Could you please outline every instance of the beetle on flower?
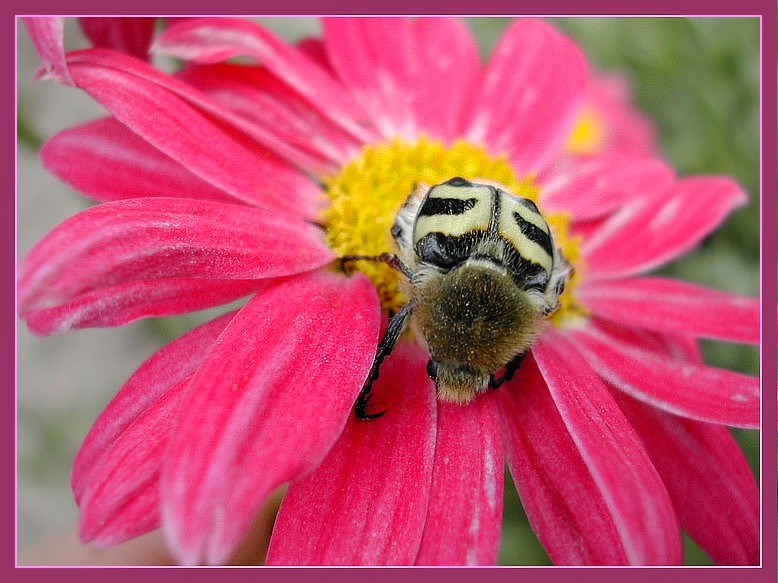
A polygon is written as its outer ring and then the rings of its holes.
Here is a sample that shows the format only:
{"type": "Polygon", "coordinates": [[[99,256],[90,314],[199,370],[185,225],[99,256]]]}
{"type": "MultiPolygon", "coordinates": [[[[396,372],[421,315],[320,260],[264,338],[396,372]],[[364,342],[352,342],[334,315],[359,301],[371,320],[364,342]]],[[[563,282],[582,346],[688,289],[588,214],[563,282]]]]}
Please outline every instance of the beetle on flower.
{"type": "MultiPolygon", "coordinates": [[[[211,320],[170,343],[138,368],[95,423],[75,460],[72,479],[84,540],[109,546],[161,527],[181,563],[221,563],[236,547],[263,503],[281,484],[290,484],[279,510],[266,560],[270,564],[494,564],[499,550],[505,460],[537,537],[556,564],[678,564],[682,559],[681,528],[721,564],[755,564],[759,553],[759,499],[754,477],[727,427],[759,427],[759,379],[703,364],[696,338],[758,342],[758,301],[644,273],[689,251],[747,197],[735,181],[715,176],[680,178],[650,151],[643,118],[626,108],[618,111],[634,125],[611,123],[590,92],[596,83],[578,46],[545,22],[520,19],[509,26],[485,67],[463,22],[445,18],[324,18],[322,39],[290,46],[256,23],[228,17],[175,21],[154,40],[152,52],[180,58],[186,66],[170,75],[121,50],[138,42],[64,53],[58,19],[27,19],[50,76],[83,90],[108,109],[111,116],[66,130],[46,142],[41,154],[47,168],[100,203],[68,219],[43,239],[19,265],[19,306],[30,329],[44,335],[90,326],[118,326],[143,317],[180,314],[250,297],[240,308],[211,320]],[[547,326],[542,327],[514,377],[463,405],[438,400],[427,371],[428,351],[412,332],[400,337],[372,387],[371,401],[387,411],[381,418],[359,423],[350,413],[371,371],[385,317],[406,303],[397,271],[380,262],[353,263],[360,273],[344,274],[337,258],[391,253],[391,224],[416,184],[438,185],[455,177],[502,186],[541,210],[561,254],[574,267],[547,326]]],[[[131,35],[148,35],[148,27],[126,27],[131,35]]]]}

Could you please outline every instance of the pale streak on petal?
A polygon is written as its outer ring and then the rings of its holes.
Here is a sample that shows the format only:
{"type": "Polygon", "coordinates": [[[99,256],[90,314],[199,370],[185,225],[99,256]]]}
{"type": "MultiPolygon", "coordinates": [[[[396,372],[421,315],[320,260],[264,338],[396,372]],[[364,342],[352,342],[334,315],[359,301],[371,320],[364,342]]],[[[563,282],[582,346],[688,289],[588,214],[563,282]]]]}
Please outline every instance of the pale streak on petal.
{"type": "Polygon", "coordinates": [[[581,247],[582,256],[588,267],[588,276],[591,280],[622,277],[646,271],[659,266],[690,250],[723,221],[731,211],[747,202],[747,196],[740,186],[729,178],[710,176],[685,178],[645,198],[639,199],[617,211],[598,226],[596,231],[588,236],[581,247]]]}

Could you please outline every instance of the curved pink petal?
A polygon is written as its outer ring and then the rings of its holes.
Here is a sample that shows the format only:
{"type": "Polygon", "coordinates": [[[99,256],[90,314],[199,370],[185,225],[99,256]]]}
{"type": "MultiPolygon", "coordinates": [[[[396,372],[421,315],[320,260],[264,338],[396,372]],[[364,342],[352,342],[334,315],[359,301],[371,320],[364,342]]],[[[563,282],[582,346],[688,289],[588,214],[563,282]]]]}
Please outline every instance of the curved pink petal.
{"type": "Polygon", "coordinates": [[[545,212],[568,212],[576,222],[599,218],[608,215],[635,199],[637,192],[643,198],[670,186],[674,179],[674,171],[658,158],[632,155],[619,152],[613,152],[591,157],[565,157],[556,162],[547,176],[541,179],[542,196],[541,205],[545,212]]]}
{"type": "MultiPolygon", "coordinates": [[[[287,113],[283,104],[278,104],[253,88],[244,86],[222,73],[203,79],[203,74],[194,74],[190,69],[188,73],[179,74],[178,78],[186,81],[229,111],[244,134],[249,136],[262,146],[298,168],[303,173],[315,177],[337,173],[337,167],[312,146],[316,138],[312,132],[306,135],[297,127],[301,118],[287,113]],[[306,136],[308,143],[305,148],[306,136]]],[[[202,73],[204,67],[198,67],[198,73],[202,73]]]]}
{"type": "Polygon", "coordinates": [[[381,418],[360,422],[351,415],[340,438],[329,454],[312,474],[291,485],[280,507],[267,556],[268,565],[411,565],[416,556],[424,527],[435,446],[435,390],[424,371],[427,356],[416,342],[401,341],[383,364],[374,389],[371,407],[387,411],[381,418]]]}
{"type": "Polygon", "coordinates": [[[53,78],[66,85],[75,85],[67,67],[63,42],[64,32],[64,23],[63,18],[55,17],[24,17],[23,19],[32,40],[41,58],[44,68],[46,78],[53,78]]]}
{"type": "Polygon", "coordinates": [[[637,435],[623,415],[605,386],[578,353],[575,344],[559,331],[548,331],[533,350],[538,367],[545,380],[561,417],[602,495],[612,516],[630,564],[650,564],[661,565],[680,564],[682,556],[682,545],[676,517],[666,490],[650,459],[643,448],[637,435]]]}
{"type": "Polygon", "coordinates": [[[718,565],[755,565],[759,563],[760,551],[760,531],[759,490],[749,466],[738,445],[726,428],[674,417],[626,397],[616,394],[620,405],[640,435],[647,450],[667,487],[683,527],[718,565]]]}
{"type": "Polygon", "coordinates": [[[595,279],[623,277],[655,268],[689,251],[717,226],[733,209],[746,203],[748,198],[739,185],[728,178],[716,177],[695,177],[679,181],[666,191],[652,197],[636,199],[606,220],[597,231],[584,241],[581,251],[588,268],[588,278],[595,279]]]}
{"type": "Polygon", "coordinates": [[[155,42],[152,51],[159,54],[165,54],[200,63],[212,63],[221,62],[237,56],[248,56],[253,58],[309,102],[327,104],[321,110],[328,118],[360,140],[368,141],[372,136],[363,126],[366,119],[359,105],[342,85],[335,80],[329,73],[296,48],[288,44],[263,27],[248,21],[230,18],[198,18],[185,21],[170,27],[155,42]]]}
{"type": "Polygon", "coordinates": [[[425,527],[415,565],[496,565],[501,540],[504,476],[503,450],[499,412],[493,395],[489,394],[466,406],[438,402],[437,435],[430,496],[425,527]]]}
{"type": "Polygon", "coordinates": [[[529,521],[554,565],[628,565],[628,558],[611,512],[605,502],[600,488],[593,478],[561,417],[532,356],[528,355],[523,363],[517,379],[498,390],[508,464],[529,521]]]}
{"type": "Polygon", "coordinates": [[[577,295],[590,311],[600,317],[631,326],[664,332],[669,332],[693,336],[757,344],[760,336],[759,318],[760,308],[758,299],[730,294],[689,283],[656,277],[645,277],[589,282],[578,289],[577,295]]]}
{"type": "Polygon", "coordinates": [[[318,108],[314,107],[264,68],[229,64],[193,65],[182,72],[179,77],[220,103],[243,119],[246,127],[250,127],[257,140],[302,168],[315,175],[335,174],[338,165],[343,165],[357,153],[362,145],[327,119],[318,108]]]}
{"type": "Polygon", "coordinates": [[[360,101],[377,127],[385,137],[401,136],[414,139],[421,132],[437,138],[450,140],[457,136],[464,107],[478,78],[479,62],[477,47],[465,24],[458,20],[446,18],[326,18],[324,22],[324,41],[329,61],[338,76],[360,101]]]}
{"type": "Polygon", "coordinates": [[[174,198],[145,198],[104,203],[81,212],[59,225],[32,249],[19,267],[19,305],[22,313],[54,306],[71,301],[80,294],[96,289],[146,280],[171,278],[258,279],[298,273],[322,266],[333,259],[333,254],[324,246],[320,229],[295,217],[244,206],[174,198]]]}
{"type": "Polygon", "coordinates": [[[129,54],[142,59],[148,59],[148,53],[157,20],[151,17],[79,17],[79,25],[85,34],[95,46],[112,49],[129,54]]]}
{"type": "Polygon", "coordinates": [[[670,358],[643,348],[635,343],[629,331],[623,332],[604,326],[592,319],[586,328],[570,332],[576,339],[576,347],[600,376],[612,385],[639,400],[670,413],[706,422],[748,428],[759,428],[760,410],[760,394],[758,378],[731,371],[670,358]]]}
{"type": "Polygon", "coordinates": [[[236,313],[232,312],[210,321],[190,331],[161,349],[141,365],[118,392],[91,428],[74,461],[71,484],[76,500],[80,505],[83,494],[95,479],[94,472],[99,461],[132,423],[159,398],[177,385],[189,379],[201,364],[207,352],[236,313]]]}
{"type": "Polygon", "coordinates": [[[147,64],[122,54],[102,49],[72,52],[68,56],[69,70],[76,84],[108,109],[114,117],[156,148],[176,161],[197,176],[238,199],[254,205],[294,212],[307,218],[316,219],[323,201],[320,189],[308,178],[273,153],[264,149],[242,130],[240,120],[200,92],[168,75],[158,72],[147,64]]]}
{"type": "Polygon", "coordinates": [[[112,546],[160,527],[159,498],[159,478],[165,452],[182,400],[190,381],[188,377],[160,396],[133,420],[109,446],[92,469],[90,479],[80,496],[79,534],[83,542],[93,542],[99,547],[112,546]]]}
{"type": "MultiPolygon", "coordinates": [[[[128,59],[123,55],[93,51],[88,53],[90,64],[105,68],[117,67],[136,83],[147,86],[152,91],[170,92],[171,104],[181,99],[194,109],[196,114],[204,114],[205,118],[232,137],[236,142],[248,148],[250,155],[256,150],[261,150],[260,162],[273,174],[267,176],[265,187],[279,190],[278,195],[297,197],[304,201],[303,194],[307,197],[308,206],[302,208],[309,213],[309,207],[322,196],[315,184],[303,176],[298,169],[302,169],[309,174],[323,172],[322,162],[315,157],[290,146],[285,139],[264,127],[254,123],[229,108],[235,104],[225,99],[214,99],[184,81],[191,81],[192,74],[181,74],[171,77],[133,59],[128,59]],[[283,187],[292,188],[300,192],[284,192],[283,187]]],[[[140,129],[132,127],[154,144],[154,133],[146,134],[140,129]]],[[[264,105],[258,102],[245,106],[254,111],[264,105]]],[[[281,122],[268,112],[267,118],[276,126],[281,122]]],[[[300,101],[299,97],[287,88],[286,95],[300,101]]],[[[156,144],[161,147],[176,148],[173,144],[156,144]]],[[[306,103],[305,110],[310,110],[310,105],[306,103]]],[[[245,67],[235,67],[235,69],[248,69],[245,67]]]]}
{"type": "Polygon", "coordinates": [[[282,280],[265,288],[246,304],[226,328],[196,374],[169,449],[161,486],[163,521],[171,546],[184,564],[223,562],[242,539],[264,499],[283,482],[296,479],[319,465],[340,434],[372,362],[380,323],[380,308],[372,285],[366,277],[347,278],[324,270],[282,280]]]}
{"type": "Polygon", "coordinates": [[[470,140],[483,143],[493,152],[507,154],[519,174],[537,174],[552,159],[559,154],[575,122],[586,91],[587,69],[585,58],[575,43],[544,22],[536,20],[519,20],[508,28],[499,42],[482,76],[474,101],[469,108],[471,114],[465,125],[465,134],[470,140]]]}
{"type": "Polygon", "coordinates": [[[57,134],[43,145],[40,154],[45,167],[77,189],[99,201],[105,201],[154,196],[170,196],[238,203],[237,199],[199,178],[168,156],[158,150],[113,118],[105,118],[67,129],[57,134]]]}
{"type": "Polygon", "coordinates": [[[47,335],[61,333],[68,330],[92,327],[121,326],[141,318],[177,315],[226,304],[253,292],[266,285],[265,280],[238,280],[182,279],[178,278],[131,282],[105,288],[95,289],[79,295],[71,301],[54,307],[24,312],[23,316],[30,330],[36,334],[47,335]]]}
{"type": "Polygon", "coordinates": [[[71,480],[75,497],[80,509],[79,534],[84,542],[92,542],[101,547],[117,544],[160,527],[159,498],[159,477],[167,444],[184,393],[194,370],[198,367],[206,353],[233,315],[227,314],[189,332],[155,354],[134,373],[94,424],[76,457],[71,480]]]}

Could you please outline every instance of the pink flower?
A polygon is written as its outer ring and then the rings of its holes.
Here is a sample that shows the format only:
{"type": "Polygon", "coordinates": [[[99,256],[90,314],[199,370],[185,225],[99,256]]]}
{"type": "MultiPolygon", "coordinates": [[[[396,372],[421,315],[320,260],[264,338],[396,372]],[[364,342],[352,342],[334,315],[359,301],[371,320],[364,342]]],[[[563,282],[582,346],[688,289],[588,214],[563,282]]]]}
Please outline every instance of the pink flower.
{"type": "Polygon", "coordinates": [[[616,74],[592,73],[584,104],[574,131],[568,139],[567,149],[570,153],[581,156],[611,152],[617,152],[652,155],[657,153],[656,137],[652,123],[646,116],[632,106],[630,89],[626,79],[616,74]]]}
{"type": "Polygon", "coordinates": [[[754,477],[726,426],[759,427],[759,379],[703,364],[695,339],[758,342],[758,301],[644,273],[690,250],[747,197],[732,180],[715,176],[679,178],[646,148],[601,144],[586,154],[568,149],[589,85],[586,62],[577,46],[545,23],[525,19],[511,24],[486,66],[480,65],[472,37],[461,22],[449,19],[325,19],[323,39],[292,47],[254,23],[232,19],[191,19],[172,25],[155,40],[154,52],[184,59],[185,68],[173,76],[120,52],[98,48],[63,55],[52,21],[28,23],[53,77],[84,90],[108,109],[112,116],[64,131],[43,146],[46,167],[101,203],[63,222],[38,244],[19,267],[20,312],[33,332],[47,334],[88,326],[117,326],[142,317],[179,314],[249,297],[245,304],[179,337],[140,366],[93,426],[74,464],[72,484],[80,509],[82,539],[109,546],[162,526],[181,563],[223,563],[241,539],[264,501],[282,484],[290,483],[277,518],[267,559],[269,564],[494,564],[500,541],[504,459],[510,469],[533,528],[556,564],[674,564],[682,561],[681,528],[721,564],[753,564],[759,561],[759,498],[754,477]],[[355,420],[352,409],[374,359],[384,310],[400,306],[394,271],[383,265],[359,264],[370,277],[341,273],[336,257],[389,251],[388,226],[415,181],[438,182],[455,175],[493,179],[538,202],[576,271],[557,311],[513,380],[463,406],[439,402],[424,368],[429,356],[413,336],[404,336],[382,366],[370,403],[387,414],[369,422],[355,420]]]}

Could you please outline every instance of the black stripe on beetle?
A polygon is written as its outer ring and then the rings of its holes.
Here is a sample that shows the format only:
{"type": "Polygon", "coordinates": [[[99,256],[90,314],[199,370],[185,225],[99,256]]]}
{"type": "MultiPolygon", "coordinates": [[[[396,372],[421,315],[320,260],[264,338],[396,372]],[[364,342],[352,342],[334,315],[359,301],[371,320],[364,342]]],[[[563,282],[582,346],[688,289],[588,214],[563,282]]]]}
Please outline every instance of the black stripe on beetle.
{"type": "Polygon", "coordinates": [[[474,208],[478,201],[474,198],[462,199],[450,198],[428,197],[419,210],[418,216],[427,216],[448,215],[452,216],[461,215],[474,208]]]}
{"type": "Polygon", "coordinates": [[[536,243],[551,257],[553,257],[553,246],[551,238],[548,232],[545,231],[534,224],[524,219],[518,212],[514,212],[513,217],[522,233],[531,241],[536,243]]]}

